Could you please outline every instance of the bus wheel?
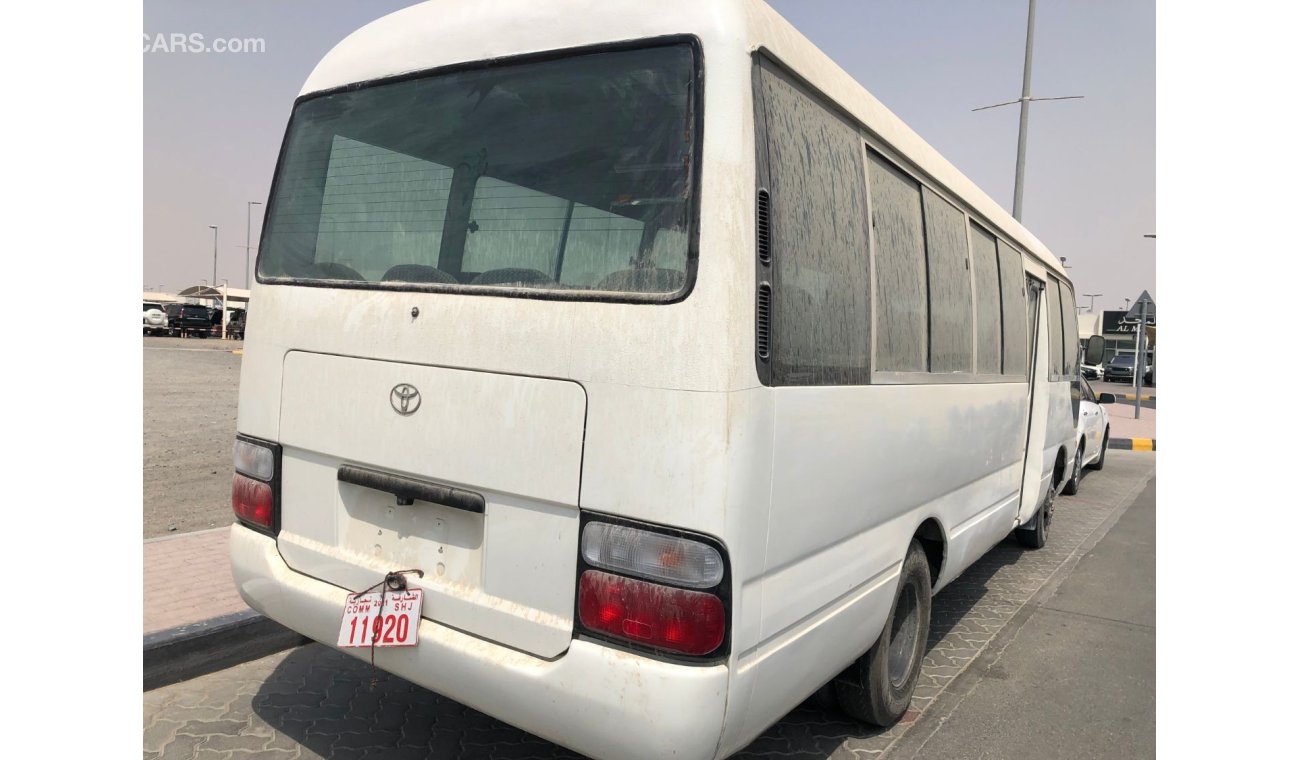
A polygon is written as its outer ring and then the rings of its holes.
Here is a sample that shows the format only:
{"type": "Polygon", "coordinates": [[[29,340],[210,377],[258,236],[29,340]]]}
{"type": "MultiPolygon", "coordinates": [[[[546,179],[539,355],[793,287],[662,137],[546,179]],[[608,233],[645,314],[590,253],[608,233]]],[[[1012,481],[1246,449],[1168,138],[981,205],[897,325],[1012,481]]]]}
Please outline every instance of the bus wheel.
{"type": "Polygon", "coordinates": [[[929,566],[923,548],[913,539],[904,561],[893,605],[880,636],[874,645],[834,682],[837,699],[842,710],[851,717],[881,727],[892,726],[902,718],[910,705],[915,686],[919,676],[929,631],[931,606],[929,566]]]}
{"type": "Polygon", "coordinates": [[[1056,492],[1056,484],[1054,482],[1048,492],[1047,496],[1036,517],[1032,528],[1015,528],[1015,539],[1024,547],[1032,549],[1039,549],[1044,547],[1047,542],[1054,509],[1054,503],[1056,492]]]}
{"type": "Polygon", "coordinates": [[[1074,466],[1072,470],[1071,478],[1067,482],[1064,487],[1063,493],[1067,495],[1073,495],[1077,494],[1082,476],[1084,449],[1084,444],[1081,442],[1076,454],[1074,466]]]}

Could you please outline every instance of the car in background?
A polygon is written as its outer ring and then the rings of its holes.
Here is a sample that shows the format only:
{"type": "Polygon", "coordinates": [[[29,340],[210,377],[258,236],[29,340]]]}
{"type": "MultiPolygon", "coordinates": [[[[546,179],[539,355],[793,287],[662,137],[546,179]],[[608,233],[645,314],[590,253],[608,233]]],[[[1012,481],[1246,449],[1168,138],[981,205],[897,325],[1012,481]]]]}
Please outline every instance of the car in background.
{"type": "Polygon", "coordinates": [[[1107,364],[1104,371],[1103,379],[1108,382],[1132,382],[1135,362],[1135,354],[1116,354],[1107,364]]]}
{"type": "Polygon", "coordinates": [[[1080,395],[1080,406],[1076,431],[1078,443],[1073,470],[1070,478],[1064,486],[1063,493],[1073,495],[1077,493],[1083,476],[1083,468],[1101,470],[1104,466],[1106,451],[1109,439],[1109,417],[1104,405],[1116,403],[1116,397],[1110,393],[1096,394],[1087,379],[1082,378],[1078,380],[1080,395]]]}
{"type": "MultiPolygon", "coordinates": [[[[1116,354],[1105,367],[1103,379],[1109,382],[1122,382],[1127,383],[1132,382],[1136,357],[1133,353],[1116,354]]],[[[1152,366],[1150,357],[1143,363],[1142,369],[1144,381],[1149,383],[1152,378],[1152,366]]]]}
{"type": "Polygon", "coordinates": [[[173,336],[196,336],[202,338],[208,337],[212,326],[209,310],[204,305],[173,303],[163,306],[168,322],[169,334],[173,336]]]}
{"type": "Polygon", "coordinates": [[[1094,365],[1084,364],[1080,364],[1080,370],[1083,377],[1088,380],[1098,380],[1102,379],[1104,371],[1104,364],[1100,363],[1094,365]]]}
{"type": "Polygon", "coordinates": [[[233,339],[240,340],[244,339],[244,333],[246,321],[246,310],[239,308],[230,308],[226,324],[226,337],[233,339]]]}
{"type": "Polygon", "coordinates": [[[143,334],[159,336],[168,334],[168,318],[160,303],[152,302],[143,302],[143,334]]]}

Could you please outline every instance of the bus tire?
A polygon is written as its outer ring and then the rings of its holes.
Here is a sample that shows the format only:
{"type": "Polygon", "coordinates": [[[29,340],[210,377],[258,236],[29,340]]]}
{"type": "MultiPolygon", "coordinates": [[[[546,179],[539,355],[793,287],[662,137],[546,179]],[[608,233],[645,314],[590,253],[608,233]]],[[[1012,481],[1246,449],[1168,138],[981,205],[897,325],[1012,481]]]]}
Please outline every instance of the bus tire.
{"type": "Polygon", "coordinates": [[[1105,431],[1098,456],[1095,462],[1087,466],[1091,469],[1098,470],[1103,470],[1109,439],[1109,431],[1108,427],[1105,431]]]}
{"type": "Polygon", "coordinates": [[[837,699],[841,708],[849,717],[880,727],[890,727],[902,718],[909,707],[920,672],[929,633],[931,606],[931,583],[928,560],[920,544],[914,538],[910,545],[902,567],[893,605],[877,641],[834,682],[837,699]]]}
{"type": "Polygon", "coordinates": [[[1063,493],[1067,495],[1077,495],[1082,477],[1084,450],[1084,443],[1081,441],[1076,454],[1074,465],[1071,476],[1064,486],[1063,493]]]}
{"type": "Polygon", "coordinates": [[[1056,490],[1056,486],[1054,482],[1049,489],[1046,499],[1035,517],[1033,527],[1027,528],[1015,528],[1015,535],[1017,542],[1028,549],[1042,549],[1046,544],[1048,539],[1053,515],[1056,490]]]}

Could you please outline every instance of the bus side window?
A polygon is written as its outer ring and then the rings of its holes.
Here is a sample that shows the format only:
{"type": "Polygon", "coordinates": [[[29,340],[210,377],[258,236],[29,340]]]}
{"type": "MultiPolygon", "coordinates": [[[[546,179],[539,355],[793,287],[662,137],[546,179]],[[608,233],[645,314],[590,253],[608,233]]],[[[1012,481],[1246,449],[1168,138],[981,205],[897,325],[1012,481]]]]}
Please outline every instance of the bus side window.
{"type": "Polygon", "coordinates": [[[1000,374],[1002,365],[1002,338],[999,272],[995,239],[980,227],[972,223],[970,227],[970,241],[974,268],[977,332],[977,374],[1000,374]]]}
{"type": "Polygon", "coordinates": [[[771,299],[771,383],[775,385],[866,385],[870,351],[870,328],[868,262],[863,154],[857,131],[764,60],[758,71],[763,122],[766,126],[766,156],[769,163],[767,182],[771,195],[772,294],[771,299]]]}
{"type": "Polygon", "coordinates": [[[1028,343],[1027,302],[1024,290],[1025,279],[1021,254],[999,238],[997,245],[1001,284],[1003,324],[1003,374],[1018,377],[1027,377],[1029,347],[1028,343]]]}
{"type": "Polygon", "coordinates": [[[920,184],[872,152],[868,150],[868,170],[871,204],[871,222],[874,235],[876,269],[874,273],[877,315],[876,369],[881,371],[924,372],[928,370],[929,348],[928,342],[929,328],[925,246],[920,184]]]}
{"type": "Polygon", "coordinates": [[[1049,362],[1048,371],[1051,378],[1059,378],[1063,373],[1064,367],[1063,358],[1061,305],[1060,284],[1055,278],[1049,277],[1047,285],[1049,342],[1049,362]]]}
{"type": "Polygon", "coordinates": [[[1065,374],[1073,379],[1078,373],[1078,359],[1079,353],[1077,346],[1079,336],[1077,311],[1075,298],[1071,286],[1061,284],[1063,335],[1062,345],[1064,352],[1063,360],[1065,374]]]}
{"type": "Polygon", "coordinates": [[[964,214],[928,188],[923,188],[923,198],[929,291],[930,371],[936,373],[973,373],[973,309],[969,257],[964,214]]]}

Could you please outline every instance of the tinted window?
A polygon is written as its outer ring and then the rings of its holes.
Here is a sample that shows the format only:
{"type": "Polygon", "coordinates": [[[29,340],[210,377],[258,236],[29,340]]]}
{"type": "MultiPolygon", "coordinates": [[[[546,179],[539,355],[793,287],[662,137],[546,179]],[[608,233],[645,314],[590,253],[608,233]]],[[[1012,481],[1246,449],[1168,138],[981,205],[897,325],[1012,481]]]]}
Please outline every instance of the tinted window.
{"type": "Polygon", "coordinates": [[[1026,377],[1028,362],[1027,307],[1022,256],[1003,241],[997,240],[1002,302],[1003,326],[1003,374],[1026,377]]]}
{"type": "MultiPolygon", "coordinates": [[[[1062,326],[1060,285],[1058,281],[1049,277],[1047,284],[1048,308],[1049,350],[1049,363],[1048,367],[1049,375],[1060,376],[1063,371],[1062,326]]],[[[1072,345],[1077,341],[1071,340],[1072,345]]]]}
{"type": "Polygon", "coordinates": [[[929,293],[930,357],[930,372],[944,373],[973,371],[973,302],[965,216],[955,207],[925,187],[923,193],[929,293]]]}
{"type": "Polygon", "coordinates": [[[1079,354],[1079,335],[1077,310],[1074,295],[1069,285],[1061,284],[1063,336],[1062,345],[1064,353],[1063,360],[1065,374],[1072,377],[1077,374],[1079,354]]]}
{"type": "Polygon", "coordinates": [[[978,226],[971,224],[969,228],[975,279],[975,293],[977,337],[976,346],[977,372],[981,374],[997,374],[1001,372],[1002,354],[1001,300],[999,282],[999,271],[995,239],[978,226]]]}
{"type": "MultiPolygon", "coordinates": [[[[381,280],[392,267],[414,264],[437,267],[453,169],[394,150],[334,134],[324,171],[318,220],[312,213],[312,193],[303,191],[303,182],[277,192],[277,199],[284,205],[303,207],[300,211],[277,210],[274,242],[282,244],[291,240],[306,247],[314,244],[314,263],[337,265],[355,271],[358,279],[381,280]]],[[[270,248],[271,252],[287,253],[285,246],[270,248]]]]}
{"type": "Polygon", "coordinates": [[[867,157],[875,251],[876,369],[888,371],[926,371],[929,353],[925,237],[919,184],[873,153],[867,157]]]}
{"type": "Polygon", "coordinates": [[[262,278],[540,289],[571,292],[672,293],[684,289],[688,272],[695,134],[695,72],[693,51],[685,44],[639,50],[580,55],[551,61],[500,65],[360,88],[313,98],[295,107],[269,212],[258,272],[262,278]]]}
{"type": "Polygon", "coordinates": [[[767,181],[771,196],[772,272],[772,380],[775,385],[856,384],[866,383],[870,344],[868,301],[868,265],[863,178],[863,151],[856,130],[818,103],[801,88],[765,64],[759,69],[760,117],[766,125],[766,148],[759,160],[767,163],[767,181]]]}

